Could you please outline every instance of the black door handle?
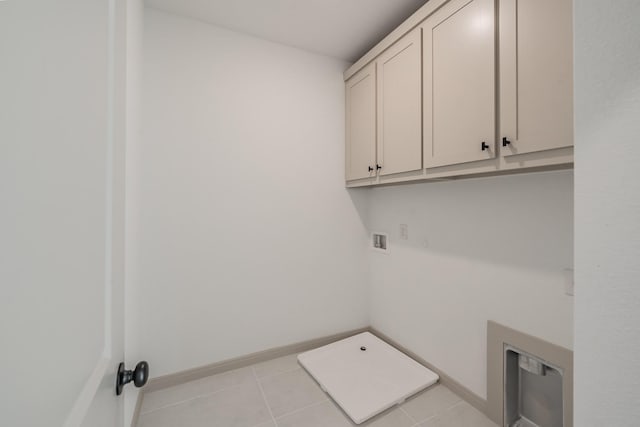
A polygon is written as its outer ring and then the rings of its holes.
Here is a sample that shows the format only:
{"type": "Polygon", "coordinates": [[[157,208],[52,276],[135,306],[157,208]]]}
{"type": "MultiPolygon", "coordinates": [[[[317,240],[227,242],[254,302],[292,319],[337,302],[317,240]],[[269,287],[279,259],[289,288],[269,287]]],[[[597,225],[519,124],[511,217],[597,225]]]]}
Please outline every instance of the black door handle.
{"type": "Polygon", "coordinates": [[[511,144],[511,141],[509,140],[505,137],[503,137],[502,140],[502,146],[505,147],[506,147],[511,144]]]}
{"type": "Polygon", "coordinates": [[[116,394],[120,395],[124,386],[133,380],[135,386],[139,388],[145,385],[149,376],[149,365],[145,360],[138,363],[133,371],[129,370],[125,370],[125,364],[120,362],[118,369],[116,381],[116,394]]]}
{"type": "Polygon", "coordinates": [[[481,147],[482,151],[488,150],[489,148],[490,147],[486,144],[487,143],[483,141],[481,144],[481,147]]]}
{"type": "Polygon", "coordinates": [[[377,164],[376,165],[376,169],[378,170],[382,169],[382,166],[381,166],[377,164]]]}
{"type": "Polygon", "coordinates": [[[370,172],[374,170],[373,167],[369,166],[368,167],[368,171],[370,172]]]}

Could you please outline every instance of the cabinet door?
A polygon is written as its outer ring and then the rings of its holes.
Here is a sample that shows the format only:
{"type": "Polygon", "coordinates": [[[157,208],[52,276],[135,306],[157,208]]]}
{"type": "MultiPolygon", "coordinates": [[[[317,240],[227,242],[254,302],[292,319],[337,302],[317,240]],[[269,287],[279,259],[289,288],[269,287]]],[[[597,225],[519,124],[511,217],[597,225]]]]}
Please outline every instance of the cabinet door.
{"type": "Polygon", "coordinates": [[[495,46],[496,42],[494,0],[452,0],[423,23],[424,125],[425,166],[430,167],[450,165],[495,158],[495,46]]]}
{"type": "Polygon", "coordinates": [[[572,10],[572,0],[500,0],[500,75],[501,135],[511,143],[501,148],[502,156],[508,156],[565,147],[573,145],[572,10]]]}
{"type": "Polygon", "coordinates": [[[420,27],[406,35],[377,58],[378,86],[378,163],[381,167],[379,174],[385,175],[418,170],[422,169],[421,76],[421,36],[420,27]]]}
{"type": "Polygon", "coordinates": [[[376,122],[376,86],[375,65],[373,62],[346,82],[346,180],[352,180],[375,176],[376,122]]]}

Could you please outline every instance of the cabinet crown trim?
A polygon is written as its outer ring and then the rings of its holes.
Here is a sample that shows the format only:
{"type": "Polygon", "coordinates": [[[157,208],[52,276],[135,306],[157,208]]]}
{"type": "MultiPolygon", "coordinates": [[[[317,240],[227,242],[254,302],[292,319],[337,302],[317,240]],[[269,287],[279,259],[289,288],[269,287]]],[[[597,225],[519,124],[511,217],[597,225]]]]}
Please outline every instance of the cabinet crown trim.
{"type": "Polygon", "coordinates": [[[417,27],[428,17],[450,0],[430,0],[420,8],[389,34],[372,48],[344,72],[344,80],[346,81],[368,64],[405,35],[417,27]]]}

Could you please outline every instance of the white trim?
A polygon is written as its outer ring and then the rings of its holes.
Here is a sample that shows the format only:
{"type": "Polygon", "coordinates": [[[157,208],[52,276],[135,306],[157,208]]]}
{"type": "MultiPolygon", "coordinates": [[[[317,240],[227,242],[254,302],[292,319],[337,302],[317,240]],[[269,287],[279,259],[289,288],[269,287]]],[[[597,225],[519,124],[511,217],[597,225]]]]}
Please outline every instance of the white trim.
{"type": "Polygon", "coordinates": [[[116,0],[108,0],[107,39],[107,119],[106,150],[105,199],[105,253],[104,266],[105,270],[104,281],[104,339],[102,355],[77,398],[72,407],[63,426],[68,427],[80,427],[90,409],[98,390],[112,363],[112,299],[113,285],[112,281],[113,219],[113,194],[115,134],[116,81],[116,0]]]}
{"type": "Polygon", "coordinates": [[[347,80],[377,58],[380,54],[390,47],[404,36],[424,22],[427,18],[450,0],[429,0],[419,9],[391,32],[359,59],[343,73],[344,80],[347,80]]]}
{"type": "Polygon", "coordinates": [[[99,387],[104,377],[108,370],[111,363],[111,359],[103,357],[98,362],[74,404],[63,426],[64,427],[80,427],[91,405],[99,387]]]}
{"type": "Polygon", "coordinates": [[[107,130],[105,192],[105,273],[104,284],[105,288],[104,321],[104,342],[103,357],[111,358],[112,348],[112,300],[113,286],[112,281],[113,259],[113,192],[115,135],[116,81],[115,73],[116,61],[116,30],[116,0],[108,0],[108,37],[107,56],[107,130]]]}

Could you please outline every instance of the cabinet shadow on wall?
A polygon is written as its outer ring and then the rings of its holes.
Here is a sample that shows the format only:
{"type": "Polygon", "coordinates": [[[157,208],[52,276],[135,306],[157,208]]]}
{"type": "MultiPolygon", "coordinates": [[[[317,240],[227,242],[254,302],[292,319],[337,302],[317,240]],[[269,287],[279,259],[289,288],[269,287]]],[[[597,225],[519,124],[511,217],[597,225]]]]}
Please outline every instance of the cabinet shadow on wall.
{"type": "Polygon", "coordinates": [[[347,190],[368,232],[377,231],[388,233],[390,242],[389,257],[411,254],[412,257],[435,255],[462,257],[483,262],[528,269],[557,272],[573,266],[573,171],[549,172],[427,183],[407,184],[366,189],[351,189],[347,190]],[[406,240],[402,237],[401,226],[405,229],[406,240]]]}

